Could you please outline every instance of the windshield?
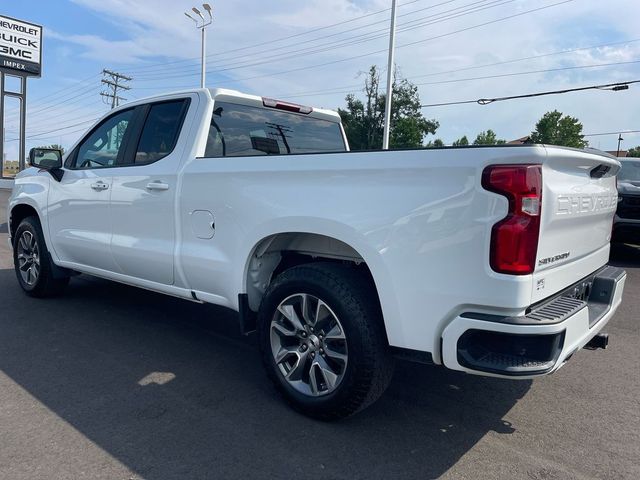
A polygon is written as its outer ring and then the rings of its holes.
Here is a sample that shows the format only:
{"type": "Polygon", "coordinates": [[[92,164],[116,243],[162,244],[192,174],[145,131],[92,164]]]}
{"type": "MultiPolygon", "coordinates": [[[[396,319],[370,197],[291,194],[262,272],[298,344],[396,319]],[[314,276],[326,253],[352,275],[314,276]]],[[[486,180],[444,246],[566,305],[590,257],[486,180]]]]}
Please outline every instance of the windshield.
{"type": "Polygon", "coordinates": [[[640,180],[640,160],[621,160],[622,167],[618,174],[618,181],[636,182],[640,180]]]}

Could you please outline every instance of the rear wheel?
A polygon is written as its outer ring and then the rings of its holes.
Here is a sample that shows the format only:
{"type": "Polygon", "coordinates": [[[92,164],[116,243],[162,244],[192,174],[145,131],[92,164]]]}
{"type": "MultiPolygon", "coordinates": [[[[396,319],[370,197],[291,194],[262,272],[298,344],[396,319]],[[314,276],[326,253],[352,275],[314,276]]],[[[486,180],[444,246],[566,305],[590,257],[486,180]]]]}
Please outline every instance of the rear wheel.
{"type": "Polygon", "coordinates": [[[259,334],[264,366],[268,374],[282,395],[295,409],[310,416],[323,419],[335,419],[352,415],[375,401],[385,390],[392,376],[393,361],[389,353],[377,296],[368,279],[353,267],[330,263],[318,263],[299,266],[287,270],[277,277],[266,293],[259,312],[259,334]]]}
{"type": "Polygon", "coordinates": [[[28,217],[22,220],[15,232],[13,249],[14,261],[14,267],[19,284],[28,295],[36,297],[45,297],[60,294],[69,282],[69,277],[54,278],[50,256],[47,249],[39,220],[35,217],[28,217]]]}

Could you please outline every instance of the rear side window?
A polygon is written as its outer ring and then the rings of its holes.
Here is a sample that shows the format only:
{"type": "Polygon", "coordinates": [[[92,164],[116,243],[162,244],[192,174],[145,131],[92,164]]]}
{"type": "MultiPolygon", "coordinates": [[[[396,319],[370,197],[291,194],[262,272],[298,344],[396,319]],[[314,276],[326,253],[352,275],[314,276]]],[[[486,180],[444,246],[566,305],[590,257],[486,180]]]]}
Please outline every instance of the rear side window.
{"type": "Polygon", "coordinates": [[[176,144],[186,109],[186,100],[182,99],[181,100],[152,104],[149,109],[136,151],[134,164],[146,164],[154,162],[166,156],[172,152],[176,144]]]}
{"type": "Polygon", "coordinates": [[[225,102],[215,102],[205,154],[206,157],[240,156],[324,152],[342,152],[346,150],[339,123],[314,118],[307,115],[266,108],[253,107],[225,102]]]}

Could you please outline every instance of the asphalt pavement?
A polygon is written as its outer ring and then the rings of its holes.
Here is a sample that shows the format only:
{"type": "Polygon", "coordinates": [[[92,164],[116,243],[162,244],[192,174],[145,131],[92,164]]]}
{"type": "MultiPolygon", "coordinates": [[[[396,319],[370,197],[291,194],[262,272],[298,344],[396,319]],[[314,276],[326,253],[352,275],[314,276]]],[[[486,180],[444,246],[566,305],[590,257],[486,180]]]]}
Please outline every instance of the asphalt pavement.
{"type": "Polygon", "coordinates": [[[392,385],[379,402],[358,415],[343,422],[324,423],[308,419],[290,410],[278,397],[262,371],[255,339],[240,336],[235,314],[220,308],[197,304],[81,275],[73,279],[65,295],[57,299],[35,300],[22,294],[14,275],[4,222],[6,191],[0,190],[0,443],[0,478],[9,480],[66,479],[222,479],[226,478],[417,479],[640,479],[640,327],[637,316],[640,299],[640,249],[622,244],[613,249],[612,262],[627,269],[628,275],[623,305],[607,328],[611,340],[608,350],[580,351],[556,374],[533,381],[513,381],[470,376],[436,367],[399,362],[392,385]]]}

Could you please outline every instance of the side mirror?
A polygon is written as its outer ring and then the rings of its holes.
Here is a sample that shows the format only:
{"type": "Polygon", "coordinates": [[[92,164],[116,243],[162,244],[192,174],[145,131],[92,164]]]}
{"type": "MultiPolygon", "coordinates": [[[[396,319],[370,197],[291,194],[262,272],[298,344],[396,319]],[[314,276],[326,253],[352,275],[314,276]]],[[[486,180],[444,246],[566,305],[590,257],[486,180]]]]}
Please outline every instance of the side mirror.
{"type": "Polygon", "coordinates": [[[31,166],[46,170],[53,170],[62,168],[62,152],[56,149],[42,148],[32,148],[29,153],[29,162],[31,166]]]}

